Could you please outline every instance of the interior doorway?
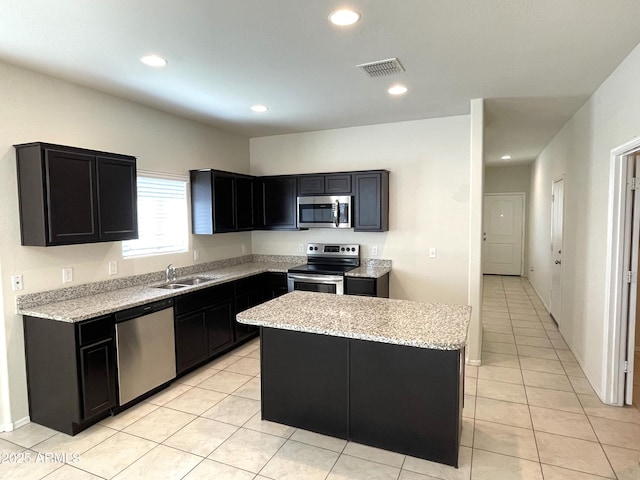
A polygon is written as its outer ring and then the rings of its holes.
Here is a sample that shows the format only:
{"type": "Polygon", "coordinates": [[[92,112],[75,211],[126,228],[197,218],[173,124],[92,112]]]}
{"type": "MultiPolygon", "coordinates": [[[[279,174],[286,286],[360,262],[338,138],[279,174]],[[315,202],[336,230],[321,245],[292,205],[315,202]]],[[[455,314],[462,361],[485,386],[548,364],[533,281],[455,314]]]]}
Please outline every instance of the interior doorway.
{"type": "Polygon", "coordinates": [[[562,311],[562,273],[563,269],[562,264],[563,240],[564,222],[564,177],[553,182],[552,189],[551,235],[552,264],[551,269],[552,272],[550,298],[550,314],[558,325],[560,324],[562,311]]]}
{"type": "Polygon", "coordinates": [[[525,193],[512,193],[506,194],[484,194],[483,217],[483,242],[482,261],[484,274],[511,275],[521,276],[523,272],[524,242],[524,215],[525,193]]]}
{"type": "Polygon", "coordinates": [[[632,141],[612,151],[611,162],[609,209],[609,222],[607,252],[607,270],[608,288],[606,297],[605,346],[606,367],[604,371],[603,388],[603,398],[606,403],[617,405],[639,404],[640,396],[637,374],[638,348],[640,337],[637,325],[640,320],[640,290],[638,286],[638,273],[640,265],[640,136],[632,141]]]}

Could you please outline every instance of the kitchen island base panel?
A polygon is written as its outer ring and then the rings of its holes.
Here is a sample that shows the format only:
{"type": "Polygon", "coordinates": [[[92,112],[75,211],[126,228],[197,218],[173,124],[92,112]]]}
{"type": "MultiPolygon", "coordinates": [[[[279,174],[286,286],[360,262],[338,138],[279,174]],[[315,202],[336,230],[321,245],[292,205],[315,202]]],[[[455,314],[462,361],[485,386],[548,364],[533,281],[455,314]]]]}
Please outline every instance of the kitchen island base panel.
{"type": "Polygon", "coordinates": [[[350,440],[360,443],[417,457],[457,466],[461,423],[460,361],[461,357],[459,350],[434,350],[358,340],[350,340],[350,367],[350,440]]]}
{"type": "Polygon", "coordinates": [[[275,422],[295,426],[315,432],[346,439],[348,434],[348,356],[349,340],[343,338],[264,328],[261,332],[261,356],[262,414],[264,419],[275,422]]]}
{"type": "Polygon", "coordinates": [[[297,427],[324,434],[457,467],[462,416],[463,387],[462,383],[464,350],[438,350],[389,344],[273,328],[261,327],[261,367],[262,419],[297,427]]]}

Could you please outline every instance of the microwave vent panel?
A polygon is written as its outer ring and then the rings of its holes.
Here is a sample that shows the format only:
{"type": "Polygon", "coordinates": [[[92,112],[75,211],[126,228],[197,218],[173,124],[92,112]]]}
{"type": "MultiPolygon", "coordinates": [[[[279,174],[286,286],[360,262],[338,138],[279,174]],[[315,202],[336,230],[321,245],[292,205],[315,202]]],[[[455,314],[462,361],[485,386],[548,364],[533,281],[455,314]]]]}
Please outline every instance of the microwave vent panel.
{"type": "Polygon", "coordinates": [[[356,66],[373,78],[405,72],[404,68],[397,58],[392,58],[384,60],[361,64],[356,66]]]}

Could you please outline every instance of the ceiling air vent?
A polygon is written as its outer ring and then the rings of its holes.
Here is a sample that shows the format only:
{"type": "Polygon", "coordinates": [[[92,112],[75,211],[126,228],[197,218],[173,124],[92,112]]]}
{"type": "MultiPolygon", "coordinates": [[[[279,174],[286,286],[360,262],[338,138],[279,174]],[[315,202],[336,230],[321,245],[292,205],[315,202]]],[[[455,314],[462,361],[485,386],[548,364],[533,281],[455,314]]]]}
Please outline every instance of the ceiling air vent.
{"type": "Polygon", "coordinates": [[[357,67],[364,71],[369,77],[377,77],[395,74],[404,72],[405,70],[397,58],[385,59],[387,60],[378,61],[357,65],[357,67]]]}

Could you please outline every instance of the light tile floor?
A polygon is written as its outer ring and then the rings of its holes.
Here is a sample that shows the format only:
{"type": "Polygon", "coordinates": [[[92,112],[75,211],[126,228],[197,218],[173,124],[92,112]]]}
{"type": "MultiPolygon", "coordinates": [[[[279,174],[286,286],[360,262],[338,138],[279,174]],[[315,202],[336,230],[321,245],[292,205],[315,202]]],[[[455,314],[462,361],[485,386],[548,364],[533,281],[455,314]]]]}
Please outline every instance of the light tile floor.
{"type": "Polygon", "coordinates": [[[0,479],[114,479],[314,480],[402,480],[597,479],[601,478],[640,479],[640,412],[634,408],[607,407],[599,401],[557,329],[526,279],[515,277],[486,276],[483,307],[484,328],[483,367],[467,367],[464,417],[459,469],[260,420],[259,342],[252,342],[180,379],[167,389],[144,402],[73,437],[33,424],[0,435],[0,479]]]}

